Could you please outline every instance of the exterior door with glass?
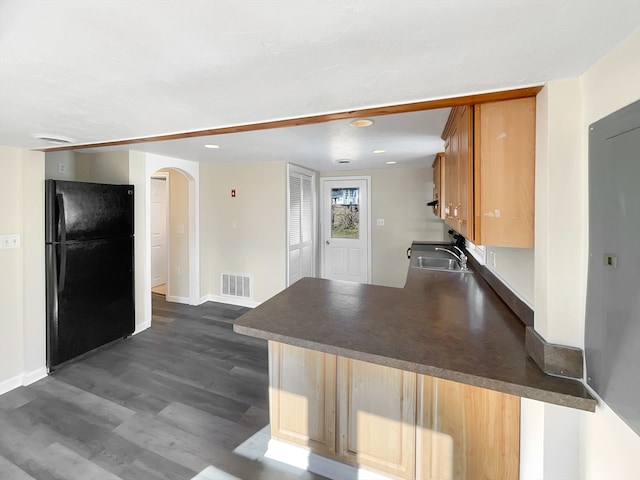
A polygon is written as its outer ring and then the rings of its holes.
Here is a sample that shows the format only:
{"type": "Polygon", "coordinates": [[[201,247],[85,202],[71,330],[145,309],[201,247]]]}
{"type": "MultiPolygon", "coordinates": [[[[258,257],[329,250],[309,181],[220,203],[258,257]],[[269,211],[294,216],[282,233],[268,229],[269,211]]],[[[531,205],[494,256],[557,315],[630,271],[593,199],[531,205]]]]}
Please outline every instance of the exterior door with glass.
{"type": "Polygon", "coordinates": [[[368,189],[369,179],[361,177],[355,178],[344,177],[340,179],[322,179],[322,277],[327,279],[352,281],[362,283],[369,283],[369,195],[368,189]]]}

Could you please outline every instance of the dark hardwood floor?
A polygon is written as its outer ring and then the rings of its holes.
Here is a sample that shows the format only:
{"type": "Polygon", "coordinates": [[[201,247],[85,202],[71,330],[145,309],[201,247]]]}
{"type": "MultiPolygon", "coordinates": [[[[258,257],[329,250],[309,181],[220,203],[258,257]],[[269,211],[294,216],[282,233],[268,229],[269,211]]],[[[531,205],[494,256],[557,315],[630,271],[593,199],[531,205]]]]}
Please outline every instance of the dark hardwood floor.
{"type": "Polygon", "coordinates": [[[268,423],[268,367],[266,342],[233,333],[231,323],[247,309],[212,302],[196,307],[167,303],[161,295],[153,294],[153,327],[126,340],[117,342],[66,366],[44,379],[0,396],[0,479],[76,480],[119,479],[144,480],[171,480],[196,478],[200,480],[265,479],[318,479],[322,477],[263,458],[269,432],[263,429],[268,423]]]}

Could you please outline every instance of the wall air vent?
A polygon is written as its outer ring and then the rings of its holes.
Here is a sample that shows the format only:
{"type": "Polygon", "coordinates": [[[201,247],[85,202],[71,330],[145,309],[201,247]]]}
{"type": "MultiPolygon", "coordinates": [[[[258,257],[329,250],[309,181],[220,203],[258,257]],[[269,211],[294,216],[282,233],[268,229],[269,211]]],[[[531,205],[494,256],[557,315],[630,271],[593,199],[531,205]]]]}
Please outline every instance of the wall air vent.
{"type": "Polygon", "coordinates": [[[251,298],[251,275],[247,274],[239,274],[221,273],[221,294],[224,296],[229,296],[245,298],[251,298]]]}

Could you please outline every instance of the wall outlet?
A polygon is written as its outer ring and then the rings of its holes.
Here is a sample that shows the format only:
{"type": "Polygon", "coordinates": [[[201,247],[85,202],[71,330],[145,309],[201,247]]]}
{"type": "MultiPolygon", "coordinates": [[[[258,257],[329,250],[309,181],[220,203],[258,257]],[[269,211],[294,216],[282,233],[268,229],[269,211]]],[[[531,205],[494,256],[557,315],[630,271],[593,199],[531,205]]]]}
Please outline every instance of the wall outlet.
{"type": "Polygon", "coordinates": [[[58,167],[58,173],[61,174],[65,174],[66,172],[66,164],[63,162],[59,162],[58,167]]]}
{"type": "Polygon", "coordinates": [[[490,249],[487,253],[487,265],[491,268],[496,268],[496,255],[495,251],[491,250],[490,249]]]}
{"type": "Polygon", "coordinates": [[[6,235],[0,235],[0,249],[16,249],[21,247],[21,234],[8,234],[6,235]]]}
{"type": "Polygon", "coordinates": [[[377,226],[384,226],[384,219],[377,219],[377,226]]]}

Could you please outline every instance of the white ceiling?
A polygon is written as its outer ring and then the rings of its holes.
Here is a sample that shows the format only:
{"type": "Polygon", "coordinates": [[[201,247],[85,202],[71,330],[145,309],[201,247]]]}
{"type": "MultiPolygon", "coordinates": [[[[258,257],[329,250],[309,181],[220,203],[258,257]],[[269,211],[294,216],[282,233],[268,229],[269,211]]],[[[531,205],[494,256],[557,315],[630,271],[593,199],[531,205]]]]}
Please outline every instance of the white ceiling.
{"type": "MultiPolygon", "coordinates": [[[[107,0],[0,0],[0,144],[29,148],[52,146],[32,136],[38,134],[70,137],[79,144],[153,136],[418,101],[534,85],[580,75],[640,27],[640,0],[523,0],[325,1],[167,0],[157,1],[107,0]]],[[[132,145],[128,148],[205,162],[290,161],[319,170],[336,169],[335,159],[351,158],[350,168],[378,167],[391,158],[403,165],[427,161],[443,146],[439,137],[448,112],[433,111],[376,118],[373,126],[363,130],[348,126],[348,121],[221,136],[132,145]],[[218,150],[204,150],[201,145],[210,142],[222,145],[218,150]],[[371,149],[387,149],[387,153],[373,156],[371,149]]]]}

